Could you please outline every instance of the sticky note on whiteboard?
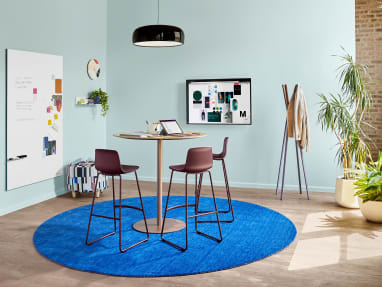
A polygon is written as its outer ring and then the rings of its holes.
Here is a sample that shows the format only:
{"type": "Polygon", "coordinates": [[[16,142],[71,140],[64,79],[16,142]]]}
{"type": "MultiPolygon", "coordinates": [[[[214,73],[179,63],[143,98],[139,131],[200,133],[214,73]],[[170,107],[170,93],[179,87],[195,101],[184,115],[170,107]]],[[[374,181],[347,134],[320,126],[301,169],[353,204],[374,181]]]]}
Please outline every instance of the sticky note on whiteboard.
{"type": "Polygon", "coordinates": [[[62,79],[55,79],[55,93],[60,94],[62,93],[62,79]]]}

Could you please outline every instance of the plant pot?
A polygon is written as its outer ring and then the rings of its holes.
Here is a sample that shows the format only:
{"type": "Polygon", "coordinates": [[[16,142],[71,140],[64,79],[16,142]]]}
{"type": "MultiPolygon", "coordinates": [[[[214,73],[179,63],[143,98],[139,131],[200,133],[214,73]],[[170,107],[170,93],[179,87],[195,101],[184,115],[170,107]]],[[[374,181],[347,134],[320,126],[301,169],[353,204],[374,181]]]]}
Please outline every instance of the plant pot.
{"type": "Polygon", "coordinates": [[[340,206],[348,208],[359,208],[358,197],[354,195],[355,191],[353,183],[356,181],[354,180],[346,180],[342,177],[337,177],[336,182],[336,201],[340,206]]]}
{"type": "Polygon", "coordinates": [[[99,96],[96,96],[94,99],[94,104],[99,104],[100,103],[99,96]]]}
{"type": "Polygon", "coordinates": [[[382,223],[382,202],[380,201],[368,201],[364,203],[362,199],[360,198],[358,199],[361,212],[365,218],[369,221],[378,223],[382,223]]]}

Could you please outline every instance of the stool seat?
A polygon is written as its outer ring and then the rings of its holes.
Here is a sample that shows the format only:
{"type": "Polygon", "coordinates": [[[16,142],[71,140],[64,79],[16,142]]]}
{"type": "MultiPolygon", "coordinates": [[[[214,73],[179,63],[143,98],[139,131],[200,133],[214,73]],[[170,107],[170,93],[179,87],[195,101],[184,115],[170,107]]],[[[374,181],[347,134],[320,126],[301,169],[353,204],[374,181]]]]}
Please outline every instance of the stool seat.
{"type": "Polygon", "coordinates": [[[175,165],[169,166],[170,169],[174,171],[181,172],[186,172],[192,174],[197,174],[208,171],[208,169],[201,167],[190,169],[186,167],[186,164],[178,164],[180,165],[175,165]]]}
{"type": "Polygon", "coordinates": [[[178,164],[180,165],[175,165],[169,166],[170,169],[174,171],[183,172],[185,172],[185,164],[178,164]]]}
{"type": "Polygon", "coordinates": [[[139,169],[139,166],[131,165],[121,165],[121,170],[124,174],[133,172],[139,169]]]}

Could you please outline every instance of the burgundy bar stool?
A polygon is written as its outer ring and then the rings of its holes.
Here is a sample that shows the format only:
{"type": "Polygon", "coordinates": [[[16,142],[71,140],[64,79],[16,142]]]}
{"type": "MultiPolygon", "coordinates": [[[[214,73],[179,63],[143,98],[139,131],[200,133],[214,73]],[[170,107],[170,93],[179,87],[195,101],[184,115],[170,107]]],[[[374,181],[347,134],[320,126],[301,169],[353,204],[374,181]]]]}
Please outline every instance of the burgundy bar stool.
{"type": "Polygon", "coordinates": [[[115,234],[117,229],[116,225],[116,221],[119,220],[119,249],[122,253],[148,240],[149,238],[149,234],[142,200],[138,178],[136,170],[140,167],[139,166],[121,165],[118,153],[116,150],[95,149],[95,167],[97,171],[96,187],[98,184],[99,175],[112,176],[113,194],[113,207],[114,217],[96,214],[93,214],[94,202],[96,193],[94,192],[90,214],[86,240],[86,244],[90,245],[102,239],[115,234]],[[138,210],[143,213],[146,229],[146,238],[124,249],[123,250],[121,244],[122,238],[121,229],[122,223],[121,208],[130,208],[138,210]],[[141,208],[128,205],[122,205],[122,174],[125,174],[134,172],[135,176],[140,200],[141,208]],[[114,220],[114,231],[90,242],[88,240],[92,216],[105,218],[114,220]],[[119,196],[119,203],[117,206],[115,203],[114,176],[119,176],[120,183],[119,196]],[[115,208],[119,208],[119,217],[116,217],[115,208]]]}
{"type": "Polygon", "coordinates": [[[213,166],[212,151],[212,147],[200,147],[198,148],[192,148],[188,150],[186,163],[181,165],[174,165],[169,167],[171,170],[171,175],[165,211],[161,233],[161,239],[165,242],[170,244],[184,251],[188,249],[188,218],[195,218],[195,229],[197,233],[219,242],[223,241],[219,217],[213,186],[211,173],[209,169],[213,166]],[[185,207],[186,242],[186,246],[182,247],[170,241],[163,238],[163,233],[166,220],[167,212],[174,209],[184,207],[185,207]],[[168,204],[170,196],[173,174],[175,171],[185,173],[185,205],[178,205],[168,208],[168,204]],[[198,209],[203,173],[208,172],[210,180],[215,209],[214,211],[210,211],[199,214],[198,209]],[[216,215],[216,223],[218,224],[220,239],[202,232],[197,229],[197,217],[215,213],[216,215]],[[195,204],[188,204],[187,189],[187,180],[189,174],[195,174],[195,204]],[[188,208],[193,206],[195,207],[195,215],[188,216],[188,208]],[[198,174],[200,178],[198,187],[197,184],[197,178],[198,174]]]}
{"type": "MultiPolygon", "coordinates": [[[[232,219],[228,220],[220,220],[220,222],[230,223],[234,221],[234,212],[233,210],[231,197],[226,168],[224,160],[227,152],[227,146],[229,138],[225,137],[224,139],[223,148],[222,152],[218,154],[213,154],[213,160],[216,161],[221,161],[222,163],[223,171],[225,182],[227,196],[228,206],[228,210],[219,210],[219,213],[231,213],[231,215],[232,219]]],[[[198,220],[198,223],[209,222],[214,222],[216,221],[208,220],[198,220]]],[[[209,212],[207,211],[197,211],[200,212],[209,212]]]]}

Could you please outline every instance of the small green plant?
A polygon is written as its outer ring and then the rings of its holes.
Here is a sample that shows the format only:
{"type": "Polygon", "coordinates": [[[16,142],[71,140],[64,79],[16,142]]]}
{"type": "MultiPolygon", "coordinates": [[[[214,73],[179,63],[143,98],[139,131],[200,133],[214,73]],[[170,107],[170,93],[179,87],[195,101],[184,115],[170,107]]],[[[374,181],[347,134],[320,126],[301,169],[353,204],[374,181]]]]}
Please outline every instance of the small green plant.
{"type": "Polygon", "coordinates": [[[341,93],[336,96],[332,94],[328,97],[323,94],[317,94],[321,99],[318,120],[321,124],[323,131],[332,131],[335,135],[338,141],[339,148],[337,154],[338,162],[344,166],[344,179],[353,179],[355,175],[352,171],[354,167],[354,162],[363,163],[367,162],[371,157],[368,144],[364,139],[369,139],[364,131],[364,126],[369,124],[363,119],[364,115],[370,108],[372,102],[372,98],[364,80],[368,76],[367,69],[365,65],[355,63],[351,55],[346,53],[344,56],[337,56],[344,62],[338,67],[341,89],[341,93]]]}
{"type": "Polygon", "coordinates": [[[381,151],[377,162],[371,162],[368,165],[364,163],[358,165],[358,169],[354,171],[358,176],[358,180],[354,182],[356,193],[353,195],[360,197],[364,202],[371,201],[382,201],[382,173],[381,169],[382,165],[382,153],[381,151]]]}
{"type": "Polygon", "coordinates": [[[94,100],[92,101],[96,102],[98,98],[98,102],[102,105],[102,116],[104,116],[105,117],[107,112],[109,108],[108,99],[107,93],[100,88],[97,90],[92,91],[92,92],[89,98],[94,100]]]}

